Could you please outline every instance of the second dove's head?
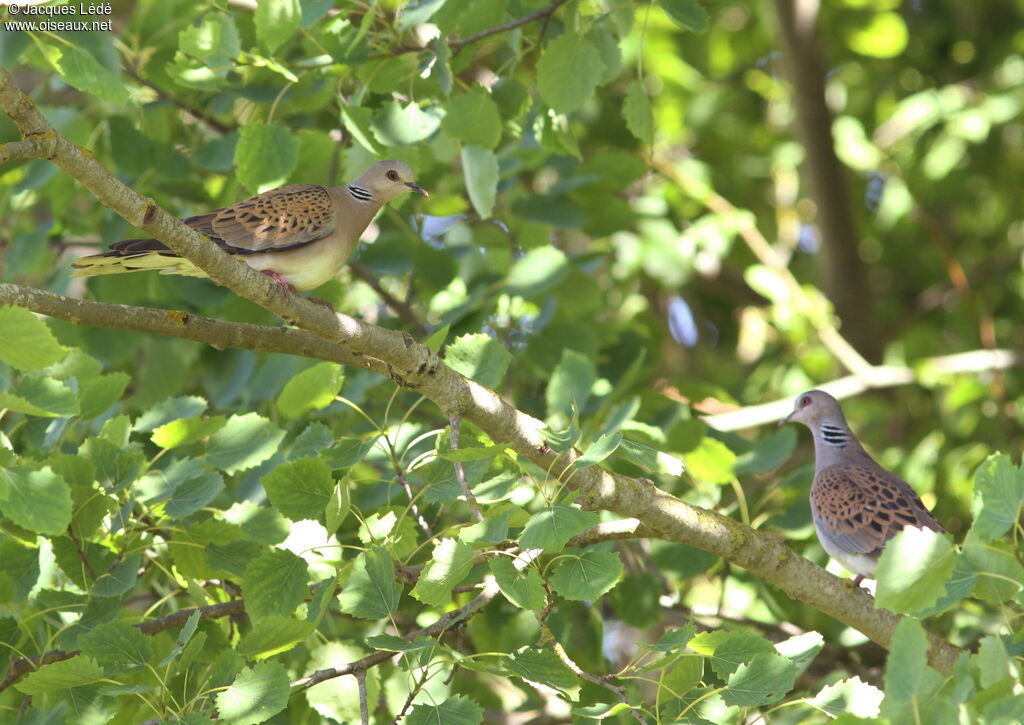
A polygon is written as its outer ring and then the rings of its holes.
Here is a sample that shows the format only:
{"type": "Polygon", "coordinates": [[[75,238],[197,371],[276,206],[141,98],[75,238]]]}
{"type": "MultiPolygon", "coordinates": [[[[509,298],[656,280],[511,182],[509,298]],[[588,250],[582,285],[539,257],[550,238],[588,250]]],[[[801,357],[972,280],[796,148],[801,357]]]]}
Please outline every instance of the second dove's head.
{"type": "Polygon", "coordinates": [[[811,390],[801,394],[796,398],[793,412],[780,421],[780,425],[790,422],[799,422],[813,429],[824,421],[844,422],[844,418],[838,401],[832,395],[820,390],[811,390]]]}
{"type": "Polygon", "coordinates": [[[426,197],[428,193],[415,183],[412,170],[407,164],[396,160],[385,160],[371,166],[356,180],[355,184],[368,190],[377,201],[385,203],[407,192],[414,192],[426,197]]]}

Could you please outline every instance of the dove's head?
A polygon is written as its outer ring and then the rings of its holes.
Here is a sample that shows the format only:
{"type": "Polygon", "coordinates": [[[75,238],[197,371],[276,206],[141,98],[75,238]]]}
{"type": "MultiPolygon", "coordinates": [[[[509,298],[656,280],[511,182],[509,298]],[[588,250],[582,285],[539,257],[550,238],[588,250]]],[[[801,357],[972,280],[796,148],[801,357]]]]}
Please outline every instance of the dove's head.
{"type": "Polygon", "coordinates": [[[429,194],[414,182],[412,169],[405,163],[395,160],[385,160],[372,165],[356,180],[354,184],[369,191],[376,200],[385,203],[403,194],[412,191],[425,197],[429,194]]]}
{"type": "Polygon", "coordinates": [[[811,390],[801,394],[796,398],[793,412],[780,421],[780,425],[790,422],[799,422],[814,430],[824,423],[830,423],[846,427],[845,419],[838,402],[832,395],[820,390],[811,390]]]}

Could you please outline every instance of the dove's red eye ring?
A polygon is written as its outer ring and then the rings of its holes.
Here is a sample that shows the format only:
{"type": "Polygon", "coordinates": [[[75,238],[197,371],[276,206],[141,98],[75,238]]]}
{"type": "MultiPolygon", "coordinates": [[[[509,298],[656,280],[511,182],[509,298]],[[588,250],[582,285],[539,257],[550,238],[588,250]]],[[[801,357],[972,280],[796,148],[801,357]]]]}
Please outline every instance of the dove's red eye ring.
{"type": "Polygon", "coordinates": [[[399,176],[397,172],[393,170],[389,170],[386,174],[387,179],[391,181],[396,182],[399,180],[399,176]]]}

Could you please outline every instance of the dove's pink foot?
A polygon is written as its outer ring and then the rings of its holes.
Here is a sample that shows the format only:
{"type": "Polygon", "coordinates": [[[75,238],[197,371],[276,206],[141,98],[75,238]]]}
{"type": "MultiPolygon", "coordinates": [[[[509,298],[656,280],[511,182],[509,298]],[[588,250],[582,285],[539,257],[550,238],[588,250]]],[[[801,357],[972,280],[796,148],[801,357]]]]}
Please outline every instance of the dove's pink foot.
{"type": "Polygon", "coordinates": [[[865,576],[861,574],[857,574],[853,580],[853,584],[858,587],[860,586],[862,581],[864,580],[865,576]]]}
{"type": "Polygon", "coordinates": [[[274,271],[270,270],[260,270],[262,274],[270,277],[277,287],[281,289],[285,294],[287,296],[294,294],[295,290],[290,284],[274,271]]]}

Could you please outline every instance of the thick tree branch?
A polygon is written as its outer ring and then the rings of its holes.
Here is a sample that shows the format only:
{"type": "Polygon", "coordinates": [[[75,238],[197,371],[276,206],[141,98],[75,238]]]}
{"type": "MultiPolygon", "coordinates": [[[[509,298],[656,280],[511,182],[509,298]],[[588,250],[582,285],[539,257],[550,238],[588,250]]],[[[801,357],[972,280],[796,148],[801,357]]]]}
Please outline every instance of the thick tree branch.
{"type": "Polygon", "coordinates": [[[352,352],[312,334],[299,329],[222,321],[181,311],[150,308],[75,299],[36,289],[0,282],[0,304],[10,304],[73,323],[156,334],[201,342],[220,349],[230,348],[295,355],[330,361],[361,368],[384,375],[388,374],[387,366],[379,360],[352,352]]]}
{"type": "MultiPolygon", "coordinates": [[[[546,471],[569,471],[579,452],[573,449],[562,453],[552,450],[541,435],[545,423],[518,411],[493,391],[467,379],[446,366],[435,352],[417,343],[408,335],[380,329],[297,297],[280,295],[271,280],[231,257],[147,199],[121,184],[87,153],[58,136],[52,161],[94,193],[101,202],[204,270],[215,281],[331,343],[342,345],[352,352],[382,360],[392,380],[433,400],[446,416],[458,415],[477,426],[498,444],[504,444],[546,471]]],[[[593,466],[571,472],[567,484],[581,492],[580,500],[586,507],[634,517],[660,537],[692,545],[723,557],[776,585],[783,591],[856,628],[884,646],[889,643],[899,617],[873,607],[872,598],[793,553],[781,540],[751,529],[735,521],[685,503],[656,489],[651,482],[624,477],[593,466]]],[[[25,134],[56,134],[29,101],[14,85],[9,73],[0,67],[0,105],[25,134]]],[[[960,650],[934,636],[929,659],[938,670],[948,672],[960,650]]],[[[481,606],[495,595],[487,586],[475,600],[481,606]]]]}

